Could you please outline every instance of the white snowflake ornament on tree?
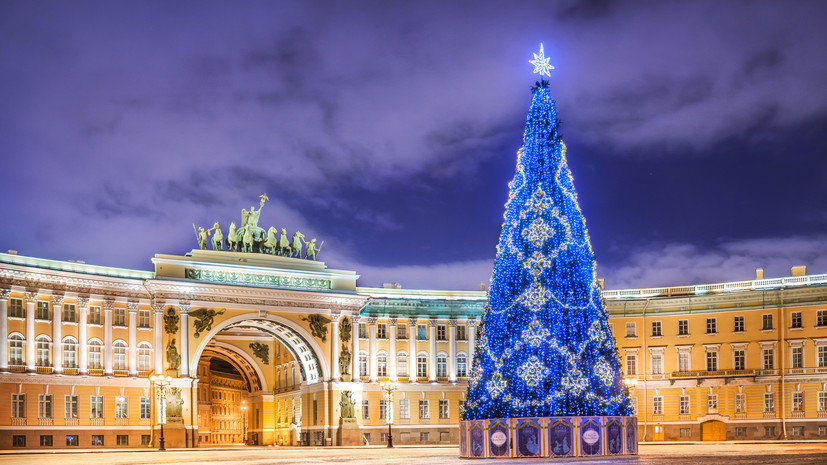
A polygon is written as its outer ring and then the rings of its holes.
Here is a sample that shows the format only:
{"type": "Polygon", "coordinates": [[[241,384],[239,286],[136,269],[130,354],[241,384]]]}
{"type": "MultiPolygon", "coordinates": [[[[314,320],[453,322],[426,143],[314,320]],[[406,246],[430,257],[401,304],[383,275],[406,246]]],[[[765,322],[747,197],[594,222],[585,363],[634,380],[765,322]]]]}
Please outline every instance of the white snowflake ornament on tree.
{"type": "Polygon", "coordinates": [[[538,54],[534,54],[534,60],[529,60],[529,63],[535,66],[533,72],[541,75],[542,76],[550,76],[550,70],[555,68],[551,65],[549,63],[550,58],[544,56],[543,44],[541,43],[539,56],[538,54]]]}

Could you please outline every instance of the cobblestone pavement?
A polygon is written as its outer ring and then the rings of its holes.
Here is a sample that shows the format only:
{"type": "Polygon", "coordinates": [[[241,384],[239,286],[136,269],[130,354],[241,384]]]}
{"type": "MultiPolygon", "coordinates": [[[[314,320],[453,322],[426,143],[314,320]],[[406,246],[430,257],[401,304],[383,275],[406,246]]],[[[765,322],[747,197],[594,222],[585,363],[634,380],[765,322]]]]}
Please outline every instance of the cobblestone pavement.
{"type": "Polygon", "coordinates": [[[827,464],[827,442],[727,443],[641,444],[639,456],[632,457],[553,460],[541,459],[475,460],[459,459],[455,447],[398,447],[391,450],[379,447],[361,448],[303,448],[273,447],[173,450],[162,452],[141,450],[123,451],[100,450],[90,451],[55,451],[22,453],[18,451],[6,451],[0,454],[0,464],[86,465],[109,464],[199,464],[203,463],[242,464],[411,464],[419,465],[468,464],[477,463],[487,465],[503,464],[582,463],[593,465],[624,464],[644,465],[657,464],[679,465],[688,464],[719,464],[724,465],[759,464],[764,465],[787,464],[800,464],[804,465],[827,464]]]}

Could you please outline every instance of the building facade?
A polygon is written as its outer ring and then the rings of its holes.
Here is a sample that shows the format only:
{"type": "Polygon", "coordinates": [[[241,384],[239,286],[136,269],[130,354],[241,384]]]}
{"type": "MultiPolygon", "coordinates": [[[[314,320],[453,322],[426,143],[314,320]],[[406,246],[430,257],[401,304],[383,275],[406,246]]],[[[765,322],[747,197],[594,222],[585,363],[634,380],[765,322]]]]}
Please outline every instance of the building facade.
{"type": "MultiPolygon", "coordinates": [[[[0,399],[0,448],[157,447],[162,417],[167,447],[195,447],[217,444],[302,445],[380,444],[387,440],[387,417],[393,418],[394,441],[400,444],[457,443],[459,421],[474,350],[476,324],[486,302],[486,292],[406,290],[396,287],[358,288],[356,272],[330,269],[320,262],[250,253],[195,250],[185,256],[156,255],[154,273],[0,254],[0,399]],[[152,374],[169,375],[174,379],[163,400],[148,378],[152,374]],[[399,384],[389,403],[378,383],[389,379],[399,384]]],[[[639,380],[633,391],[643,440],[686,440],[827,438],[827,275],[807,275],[798,267],[791,277],[671,288],[606,290],[603,294],[627,377],[639,380]]]]}

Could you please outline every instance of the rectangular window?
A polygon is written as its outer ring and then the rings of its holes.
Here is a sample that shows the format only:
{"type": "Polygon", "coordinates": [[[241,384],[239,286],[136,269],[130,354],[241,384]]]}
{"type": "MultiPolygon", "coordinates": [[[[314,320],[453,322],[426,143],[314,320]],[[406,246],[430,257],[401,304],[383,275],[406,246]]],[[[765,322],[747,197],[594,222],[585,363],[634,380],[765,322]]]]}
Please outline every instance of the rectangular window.
{"type": "Polygon", "coordinates": [[[38,396],[38,417],[44,419],[51,419],[53,414],[52,413],[52,395],[44,395],[42,394],[38,396]]]}
{"type": "Polygon", "coordinates": [[[88,322],[90,324],[94,324],[101,325],[101,308],[98,306],[89,307],[88,322]]]}
{"type": "Polygon", "coordinates": [[[79,417],[78,410],[78,395],[66,395],[65,398],[65,418],[70,419],[76,419],[79,417]]]}
{"type": "Polygon", "coordinates": [[[150,328],[150,312],[147,310],[139,310],[138,313],[138,327],[143,328],[150,328]]]}
{"type": "Polygon", "coordinates": [[[775,412],[774,401],[774,393],[764,393],[763,399],[764,413],[771,413],[775,412]]]}
{"type": "Polygon", "coordinates": [[[462,325],[458,325],[456,329],[456,337],[458,341],[463,341],[467,340],[466,331],[466,327],[462,325]]]}
{"type": "Polygon", "coordinates": [[[679,399],[679,414],[686,415],[690,414],[690,397],[686,395],[682,395],[679,399]]]}
{"type": "Polygon", "coordinates": [[[776,430],[775,426],[765,426],[764,429],[764,436],[767,437],[773,437],[776,435],[775,430],[776,430]]]}
{"type": "Polygon", "coordinates": [[[126,309],[120,308],[115,308],[112,313],[113,317],[113,326],[126,326],[126,309]]]}
{"type": "Polygon", "coordinates": [[[803,368],[803,347],[797,346],[795,347],[791,347],[791,368],[803,368]]]}
{"type": "Polygon", "coordinates": [[[652,355],[652,374],[663,374],[663,354],[657,353],[652,355]]]}
{"type": "Polygon", "coordinates": [[[387,405],[385,400],[381,399],[379,402],[379,418],[383,420],[385,420],[387,415],[387,405]]]}
{"type": "Polygon", "coordinates": [[[13,435],[12,438],[12,446],[15,447],[26,447],[26,436],[24,435],[13,435]]]}
{"type": "Polygon", "coordinates": [[[791,435],[794,436],[803,436],[804,432],[804,427],[802,426],[793,426],[792,428],[791,435]]]}
{"type": "Polygon", "coordinates": [[[380,436],[380,442],[387,443],[389,438],[388,433],[381,433],[380,436]]]}
{"type": "Polygon", "coordinates": [[[804,412],[804,399],[803,392],[792,392],[792,412],[804,412]]]}
{"type": "Polygon", "coordinates": [[[427,326],[425,325],[417,325],[417,340],[427,340],[427,326]]]}
{"type": "Polygon", "coordinates": [[[368,358],[367,354],[360,354],[359,359],[359,367],[360,375],[361,377],[368,376],[368,358]]]}
{"type": "Polygon", "coordinates": [[[457,377],[462,378],[467,378],[467,358],[464,354],[457,357],[457,377]]]}
{"type": "Polygon", "coordinates": [[[26,418],[25,394],[12,394],[12,418],[26,418]]]}
{"type": "Polygon", "coordinates": [[[735,433],[736,437],[745,437],[746,435],[746,427],[736,427],[735,429],[735,433]]]}
{"type": "Polygon", "coordinates": [[[654,396],[653,399],[653,414],[656,415],[662,415],[663,413],[663,397],[661,396],[654,396]]]}
{"type": "Polygon", "coordinates": [[[9,317],[24,318],[23,309],[23,303],[22,299],[12,298],[9,304],[9,317]]]}
{"type": "Polygon", "coordinates": [[[78,446],[78,435],[66,435],[66,446],[78,446]]]}
{"type": "Polygon", "coordinates": [[[380,339],[386,339],[388,338],[387,333],[387,325],[383,323],[379,324],[377,324],[377,338],[380,339]]]}
{"type": "Polygon", "coordinates": [[[734,319],[734,332],[745,332],[744,316],[735,316],[734,319]]]}
{"type": "Polygon", "coordinates": [[[76,308],[74,304],[63,304],[63,321],[68,322],[76,322],[76,308]]]}
{"type": "Polygon", "coordinates": [[[708,394],[707,397],[707,405],[708,411],[712,412],[717,411],[718,405],[718,396],[714,394],[708,394]]]}
{"type": "Polygon", "coordinates": [[[688,320],[683,319],[685,320],[679,320],[678,323],[678,335],[683,336],[683,335],[687,335],[689,334],[688,327],[688,320]]]}
{"type": "Polygon", "coordinates": [[[367,325],[364,323],[360,323],[358,329],[359,327],[359,337],[362,338],[366,338],[368,337],[367,330],[367,325]]]}
{"type": "Polygon", "coordinates": [[[791,328],[794,329],[803,328],[802,323],[801,312],[792,312],[791,315],[791,328]]]}
{"type": "Polygon", "coordinates": [[[819,436],[827,436],[827,426],[819,426],[819,436]]]}
{"type": "Polygon", "coordinates": [[[745,370],[745,350],[741,349],[736,349],[733,351],[734,357],[734,370],[745,370]]]}
{"type": "Polygon", "coordinates": [[[680,437],[686,439],[691,437],[691,429],[689,428],[680,428],[680,437]]]}
{"type": "Polygon", "coordinates": [[[428,442],[429,440],[429,432],[420,432],[420,442],[428,442]]]}
{"type": "Polygon", "coordinates": [[[818,367],[822,368],[827,367],[827,346],[823,345],[819,345],[817,349],[817,361],[818,367]]]}
{"type": "Polygon", "coordinates": [[[817,396],[818,404],[818,411],[819,413],[823,413],[827,412],[827,391],[819,391],[817,396]]]}
{"type": "Polygon", "coordinates": [[[420,399],[419,402],[419,418],[422,419],[429,419],[429,400],[425,399],[420,399]]]}
{"type": "Polygon", "coordinates": [[[762,368],[766,370],[770,370],[774,369],[774,350],[771,348],[767,348],[762,350],[762,368]]]}
{"type": "Polygon", "coordinates": [[[420,378],[424,378],[428,376],[427,356],[421,355],[417,357],[417,376],[420,378]]]}
{"type": "Polygon", "coordinates": [[[369,400],[363,400],[362,403],[362,415],[364,420],[369,420],[370,418],[369,404],[369,400]]]}
{"type": "Polygon", "coordinates": [[[96,419],[103,419],[103,396],[91,396],[90,401],[90,410],[91,418],[96,419]]]}
{"type": "Polygon", "coordinates": [[[150,444],[151,440],[151,435],[141,435],[141,445],[142,445],[146,446],[150,444]]]}
{"type": "Polygon", "coordinates": [[[706,333],[709,334],[717,334],[717,319],[715,318],[707,318],[706,321],[706,333]]]}
{"type": "Polygon", "coordinates": [[[446,341],[447,339],[447,333],[446,326],[444,325],[437,325],[437,340],[440,341],[446,341]]]}
{"type": "Polygon", "coordinates": [[[636,337],[636,323],[634,322],[627,322],[626,325],[626,337],[636,337]]]}
{"type": "Polygon", "coordinates": [[[53,436],[51,435],[41,435],[40,438],[40,446],[43,447],[52,447],[53,445],[53,436]]]}
{"type": "Polygon", "coordinates": [[[773,315],[771,314],[765,314],[763,315],[762,316],[762,330],[772,330],[773,328],[773,315]]]}
{"type": "Polygon", "coordinates": [[[403,355],[399,355],[397,358],[397,375],[402,377],[408,376],[408,363],[407,356],[403,355]]]}
{"type": "Polygon", "coordinates": [[[36,319],[45,320],[49,320],[49,303],[45,301],[37,301],[36,314],[36,319]]]}
{"type": "Polygon", "coordinates": [[[128,445],[128,435],[117,435],[116,438],[116,444],[119,446],[124,446],[128,445]]]}
{"type": "Polygon", "coordinates": [[[407,325],[405,324],[399,324],[399,322],[396,326],[397,330],[397,339],[403,339],[403,340],[407,339],[407,325]]]}
{"type": "Polygon", "coordinates": [[[690,353],[685,351],[678,352],[678,372],[686,372],[690,371],[690,353]]]}
{"type": "Polygon", "coordinates": [[[116,413],[115,417],[118,419],[124,419],[128,418],[128,401],[127,397],[123,396],[116,396],[116,409],[115,413],[116,413]]]}
{"type": "Polygon", "coordinates": [[[140,419],[150,419],[151,415],[151,406],[150,397],[145,397],[141,396],[140,399],[140,419]]]}
{"type": "Polygon", "coordinates": [[[400,420],[410,420],[410,404],[409,399],[400,399],[399,406],[399,414],[400,420]]]}
{"type": "Polygon", "coordinates": [[[448,419],[449,417],[449,400],[447,399],[440,399],[439,402],[439,419],[448,419]]]}
{"type": "Polygon", "coordinates": [[[91,438],[91,445],[94,446],[103,446],[104,444],[104,436],[102,435],[92,435],[91,438]]]}
{"type": "Polygon", "coordinates": [[[706,351],[706,367],[707,371],[718,371],[718,353],[715,351],[706,351]]]}
{"type": "Polygon", "coordinates": [[[821,327],[827,326],[827,310],[818,310],[817,313],[817,317],[816,326],[821,327]]]}
{"type": "Polygon", "coordinates": [[[737,393],[735,396],[735,413],[746,413],[746,405],[745,394],[741,393],[737,393]]]}
{"type": "Polygon", "coordinates": [[[626,375],[637,375],[636,364],[636,354],[626,354],[626,375]]]}
{"type": "Polygon", "coordinates": [[[662,336],[662,322],[660,321],[653,321],[652,324],[652,337],[658,337],[662,336]]]}

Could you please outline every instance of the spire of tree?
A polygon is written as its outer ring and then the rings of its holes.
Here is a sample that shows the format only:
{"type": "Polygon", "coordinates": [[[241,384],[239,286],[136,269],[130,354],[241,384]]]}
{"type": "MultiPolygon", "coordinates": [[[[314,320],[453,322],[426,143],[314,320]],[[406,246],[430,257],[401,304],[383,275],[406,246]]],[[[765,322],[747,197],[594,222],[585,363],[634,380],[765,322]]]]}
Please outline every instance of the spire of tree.
{"type": "Polygon", "coordinates": [[[609,329],[596,278],[594,254],[566,160],[566,147],[561,138],[554,102],[550,96],[547,82],[541,79],[534,88],[514,178],[511,182],[487,305],[479,327],[464,416],[466,420],[571,415],[631,415],[631,405],[623,385],[619,359],[614,339],[609,329]]]}

